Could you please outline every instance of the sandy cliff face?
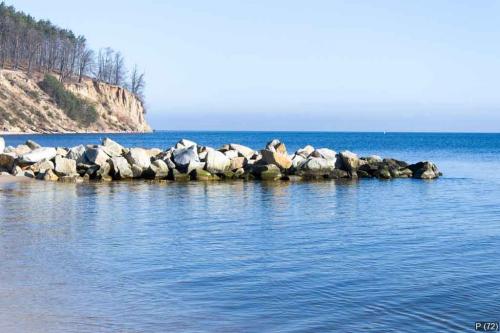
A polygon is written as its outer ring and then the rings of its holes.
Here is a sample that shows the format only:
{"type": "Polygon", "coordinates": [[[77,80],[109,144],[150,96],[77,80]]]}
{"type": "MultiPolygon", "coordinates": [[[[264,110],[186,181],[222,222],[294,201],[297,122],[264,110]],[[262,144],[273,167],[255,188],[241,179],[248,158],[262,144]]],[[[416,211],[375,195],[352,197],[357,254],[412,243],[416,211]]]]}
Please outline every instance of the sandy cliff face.
{"type": "Polygon", "coordinates": [[[65,85],[66,89],[72,92],[79,97],[87,100],[93,104],[98,114],[98,119],[89,126],[83,125],[69,118],[37,84],[40,77],[30,78],[22,71],[0,70],[0,132],[54,133],[117,132],[148,132],[152,130],[147,123],[144,116],[145,111],[142,102],[129,92],[123,88],[87,79],[80,83],[70,83],[65,85]]]}

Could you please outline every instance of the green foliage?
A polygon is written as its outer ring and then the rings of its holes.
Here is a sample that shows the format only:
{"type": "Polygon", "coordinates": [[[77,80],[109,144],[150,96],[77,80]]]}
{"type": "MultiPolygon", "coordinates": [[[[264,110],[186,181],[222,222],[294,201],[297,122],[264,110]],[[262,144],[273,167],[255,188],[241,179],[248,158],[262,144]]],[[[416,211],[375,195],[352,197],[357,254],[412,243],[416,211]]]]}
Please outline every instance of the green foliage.
{"type": "Polygon", "coordinates": [[[58,107],[64,111],[68,117],[84,125],[89,125],[97,120],[97,112],[95,108],[91,103],[76,96],[65,88],[63,84],[57,80],[53,75],[45,75],[44,80],[39,83],[40,88],[52,98],[58,107]]]}

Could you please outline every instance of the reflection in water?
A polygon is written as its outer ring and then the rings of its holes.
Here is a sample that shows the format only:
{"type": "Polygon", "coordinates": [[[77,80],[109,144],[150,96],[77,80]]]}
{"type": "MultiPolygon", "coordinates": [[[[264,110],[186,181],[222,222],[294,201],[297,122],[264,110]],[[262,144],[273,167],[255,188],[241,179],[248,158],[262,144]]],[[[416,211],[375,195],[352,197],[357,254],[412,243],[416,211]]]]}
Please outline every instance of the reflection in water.
{"type": "Polygon", "coordinates": [[[499,267],[487,264],[499,259],[497,244],[500,239],[499,194],[495,181],[445,178],[434,182],[403,180],[388,181],[370,180],[343,182],[260,182],[164,183],[130,182],[71,184],[37,182],[1,184],[0,192],[0,331],[43,332],[84,332],[231,331],[315,331],[392,330],[395,325],[403,325],[411,332],[465,330],[478,318],[493,318],[497,313],[499,267]]]}

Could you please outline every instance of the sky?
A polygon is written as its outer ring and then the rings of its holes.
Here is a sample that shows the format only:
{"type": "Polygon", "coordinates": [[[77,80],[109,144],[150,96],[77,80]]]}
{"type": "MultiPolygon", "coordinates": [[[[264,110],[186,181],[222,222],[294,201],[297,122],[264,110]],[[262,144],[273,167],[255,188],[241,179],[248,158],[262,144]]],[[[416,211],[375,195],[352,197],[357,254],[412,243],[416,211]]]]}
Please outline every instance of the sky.
{"type": "Polygon", "coordinates": [[[86,36],[91,48],[111,47],[122,52],[130,66],[136,63],[146,72],[147,87],[146,91],[147,119],[154,128],[160,130],[264,130],[317,131],[445,131],[500,132],[500,1],[433,0],[429,1],[313,0],[308,1],[276,0],[233,1],[229,0],[193,1],[169,0],[89,0],[78,2],[63,0],[9,0],[5,2],[38,18],[47,18],[56,24],[86,36]]]}

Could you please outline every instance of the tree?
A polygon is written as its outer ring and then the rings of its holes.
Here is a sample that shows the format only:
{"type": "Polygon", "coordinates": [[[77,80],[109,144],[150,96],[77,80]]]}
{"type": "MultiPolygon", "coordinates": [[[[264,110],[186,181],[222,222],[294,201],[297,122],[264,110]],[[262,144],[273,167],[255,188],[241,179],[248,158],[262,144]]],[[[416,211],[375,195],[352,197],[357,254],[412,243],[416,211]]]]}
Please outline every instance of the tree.
{"type": "Polygon", "coordinates": [[[129,87],[130,91],[142,100],[144,100],[145,77],[145,72],[140,73],[137,65],[134,65],[134,66],[131,73],[129,87]]]}

